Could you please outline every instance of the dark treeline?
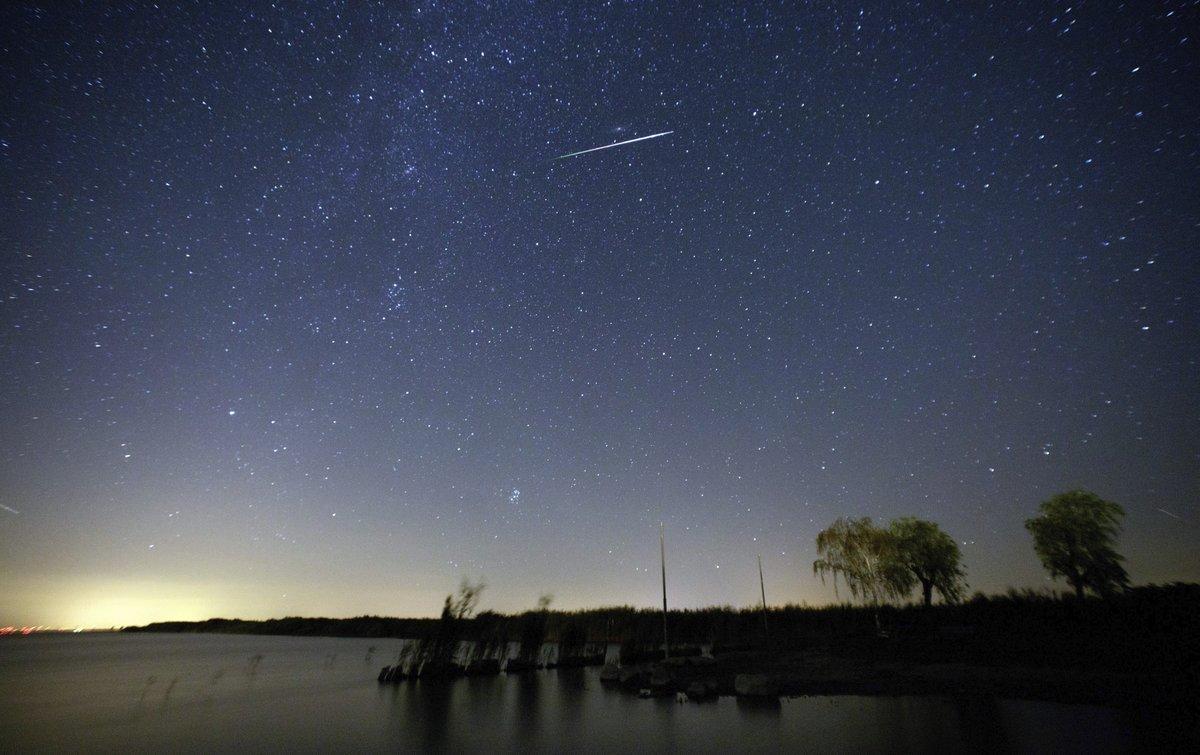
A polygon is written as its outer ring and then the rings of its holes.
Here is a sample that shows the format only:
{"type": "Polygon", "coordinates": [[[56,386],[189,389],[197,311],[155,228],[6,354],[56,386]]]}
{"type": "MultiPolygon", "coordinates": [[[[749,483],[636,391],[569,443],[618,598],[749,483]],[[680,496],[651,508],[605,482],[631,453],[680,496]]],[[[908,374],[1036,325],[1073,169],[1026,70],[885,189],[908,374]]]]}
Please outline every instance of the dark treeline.
{"type": "Polygon", "coordinates": [[[401,618],[374,616],[361,616],[352,618],[323,618],[290,617],[266,620],[252,620],[217,618],[194,622],[186,621],[156,622],[144,626],[126,627],[120,631],[127,632],[199,633],[299,636],[398,638],[423,638],[434,630],[438,620],[430,618],[401,618]]]}
{"type": "MultiPolygon", "coordinates": [[[[765,647],[780,651],[822,650],[837,654],[925,662],[959,662],[986,665],[1045,665],[1069,667],[1104,667],[1107,671],[1140,673],[1167,665],[1194,674],[1199,663],[1196,637],[1200,637],[1200,584],[1178,584],[1136,587],[1104,599],[1080,599],[1030,591],[1013,591],[1001,596],[978,595],[958,604],[883,606],[842,605],[817,608],[793,605],[770,608],[765,634],[761,608],[718,607],[670,611],[667,622],[672,646],[711,644],[714,652],[765,647]],[[880,637],[876,619],[886,631],[880,637]]],[[[623,643],[623,653],[642,653],[662,645],[662,614],[656,609],[615,607],[570,611],[533,611],[510,615],[486,611],[458,621],[457,637],[493,645],[536,637],[570,646],[604,642],[623,643]]],[[[124,630],[146,632],[194,632],[428,639],[436,637],[443,623],[438,619],[411,619],[366,616],[348,619],[290,618],[262,621],[215,619],[199,622],[164,622],[124,630]]]]}
{"type": "MultiPolygon", "coordinates": [[[[939,642],[941,658],[959,655],[985,661],[1013,654],[1026,659],[1070,659],[1097,637],[1111,650],[1129,639],[1117,636],[1122,626],[1130,632],[1174,632],[1181,616],[1199,607],[1196,584],[1127,589],[1128,579],[1115,544],[1123,509],[1087,491],[1076,490],[1058,494],[1041,504],[1038,515],[1026,521],[1037,554],[1052,577],[1064,577],[1081,603],[1070,605],[1058,597],[1028,591],[999,597],[977,596],[960,604],[967,587],[958,544],[935,523],[905,516],[881,527],[868,518],[840,519],[818,534],[814,573],[844,586],[860,604],[818,608],[797,606],[745,608],[720,607],[670,611],[667,622],[672,646],[711,644],[715,649],[761,647],[784,650],[861,644],[865,639],[923,643],[931,631],[959,632],[959,642],[939,642]],[[924,608],[894,604],[908,597],[917,588],[924,608]],[[1107,602],[1082,601],[1087,592],[1106,598],[1107,602]],[[935,590],[944,602],[934,606],[935,590]]],[[[580,650],[589,643],[628,643],[631,648],[663,648],[662,614],[656,609],[613,607],[566,612],[549,610],[551,595],[542,596],[537,609],[514,615],[474,611],[485,585],[464,581],[457,595],[447,595],[441,618],[409,619],[369,616],[344,619],[292,617],[261,621],[216,618],[201,622],[163,622],[125,631],[194,632],[423,639],[423,653],[447,660],[460,640],[471,640],[493,649],[511,641],[521,643],[520,657],[530,662],[543,642],[558,642],[562,651],[580,650]]]]}

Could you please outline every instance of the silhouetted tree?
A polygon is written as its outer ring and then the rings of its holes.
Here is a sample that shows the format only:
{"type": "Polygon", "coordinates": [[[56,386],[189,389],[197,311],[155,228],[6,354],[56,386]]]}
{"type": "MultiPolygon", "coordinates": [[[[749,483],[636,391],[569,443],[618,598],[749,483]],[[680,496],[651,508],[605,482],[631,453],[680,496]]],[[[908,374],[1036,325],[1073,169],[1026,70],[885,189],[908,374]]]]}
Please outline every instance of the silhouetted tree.
{"type": "Polygon", "coordinates": [[[888,529],[895,541],[895,554],[903,568],[907,569],[921,586],[924,606],[932,605],[932,593],[935,588],[946,602],[959,602],[966,588],[961,561],[961,552],[956,542],[935,523],[910,517],[904,517],[892,521],[888,529]]]}
{"type": "Polygon", "coordinates": [[[474,584],[464,577],[456,594],[450,594],[446,596],[440,618],[433,633],[421,641],[420,646],[416,651],[417,661],[422,676],[431,675],[436,676],[452,672],[455,656],[464,627],[474,613],[481,595],[486,586],[482,580],[474,584]]]}
{"type": "Polygon", "coordinates": [[[469,618],[474,612],[482,593],[487,585],[481,580],[474,584],[464,577],[461,583],[457,595],[450,594],[446,596],[442,615],[443,619],[447,617],[460,620],[469,618]]]}
{"type": "Polygon", "coordinates": [[[1123,557],[1115,551],[1115,545],[1124,511],[1118,504],[1102,499],[1089,491],[1075,490],[1056,495],[1040,505],[1038,516],[1026,520],[1025,525],[1033,536],[1035,551],[1052,578],[1064,577],[1074,589],[1077,597],[1082,599],[1085,589],[1090,589],[1102,596],[1108,596],[1120,588],[1128,587],[1128,575],[1121,564],[1123,557]]]}
{"type": "MultiPolygon", "coordinates": [[[[876,608],[889,597],[904,595],[912,589],[913,576],[901,566],[898,558],[896,541],[890,532],[874,525],[869,517],[857,519],[838,518],[832,525],[818,534],[816,541],[819,558],[813,564],[813,572],[824,580],[827,575],[832,575],[836,593],[839,576],[844,582],[852,595],[876,608]]],[[[874,617],[877,627],[879,622],[877,609],[874,617]]]]}
{"type": "Polygon", "coordinates": [[[549,609],[553,599],[552,594],[546,593],[538,598],[536,610],[527,612],[520,616],[518,632],[520,646],[519,657],[522,662],[529,664],[539,664],[541,648],[544,642],[549,615],[549,609]]]}

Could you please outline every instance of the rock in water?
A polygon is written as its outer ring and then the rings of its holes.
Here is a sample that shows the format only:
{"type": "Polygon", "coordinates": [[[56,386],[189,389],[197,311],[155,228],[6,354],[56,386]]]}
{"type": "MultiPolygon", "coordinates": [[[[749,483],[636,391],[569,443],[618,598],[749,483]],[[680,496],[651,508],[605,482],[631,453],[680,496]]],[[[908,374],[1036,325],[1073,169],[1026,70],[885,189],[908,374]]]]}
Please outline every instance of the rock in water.
{"type": "Polygon", "coordinates": [[[644,686],[649,682],[649,675],[644,668],[624,666],[619,669],[619,675],[618,679],[621,686],[628,688],[638,688],[644,686]]]}
{"type": "Polygon", "coordinates": [[[536,670],[541,668],[540,664],[519,658],[512,658],[507,661],[504,669],[506,673],[512,673],[536,670]]]}
{"type": "Polygon", "coordinates": [[[657,691],[668,691],[672,684],[672,676],[669,668],[661,665],[656,665],[653,669],[650,675],[650,687],[657,691]]]}
{"type": "Polygon", "coordinates": [[[738,674],[735,678],[734,686],[736,695],[750,697],[779,697],[779,682],[772,674],[738,674]]]}
{"type": "Polygon", "coordinates": [[[415,677],[425,680],[432,679],[450,679],[462,675],[463,668],[454,663],[440,660],[432,660],[424,663],[415,677]]]}
{"type": "Polygon", "coordinates": [[[469,676],[495,675],[500,673],[500,663],[498,659],[492,658],[484,658],[470,661],[465,670],[465,674],[469,676]]]}

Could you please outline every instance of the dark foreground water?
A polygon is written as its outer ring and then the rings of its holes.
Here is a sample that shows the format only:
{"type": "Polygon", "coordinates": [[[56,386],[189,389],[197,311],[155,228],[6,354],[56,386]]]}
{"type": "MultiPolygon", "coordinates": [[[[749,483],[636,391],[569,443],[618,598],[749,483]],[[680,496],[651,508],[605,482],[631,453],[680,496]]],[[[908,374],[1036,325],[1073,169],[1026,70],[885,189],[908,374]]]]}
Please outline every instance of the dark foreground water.
{"type": "Polygon", "coordinates": [[[0,750],[199,751],[592,751],[681,752],[742,751],[839,752],[991,751],[1092,752],[1123,751],[1142,745],[1138,722],[1123,713],[1093,707],[1017,701],[963,701],[935,698],[808,697],[751,705],[729,697],[705,704],[678,704],[672,699],[645,700],[601,686],[596,669],[548,671],[438,683],[377,684],[376,671],[395,657],[402,641],[389,640],[193,635],[71,635],[0,638],[0,750]]]}

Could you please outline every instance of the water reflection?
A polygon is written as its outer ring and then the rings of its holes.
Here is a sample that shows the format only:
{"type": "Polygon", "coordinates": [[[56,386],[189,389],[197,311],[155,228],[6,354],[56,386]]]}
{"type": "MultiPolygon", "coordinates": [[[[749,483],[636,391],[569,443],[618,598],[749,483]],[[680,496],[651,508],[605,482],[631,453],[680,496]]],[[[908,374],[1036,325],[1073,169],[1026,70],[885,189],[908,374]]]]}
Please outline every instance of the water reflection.
{"type": "Polygon", "coordinates": [[[703,704],[675,702],[674,698],[644,699],[600,685],[596,669],[566,669],[435,682],[410,681],[380,686],[366,660],[394,658],[400,641],[294,638],[164,636],[13,640],[0,651],[0,734],[7,748],[39,750],[221,750],[582,751],[950,751],[1041,750],[1106,752],[1136,746],[1137,719],[1098,708],[983,699],[820,697],[773,700],[723,698],[703,704]]]}
{"type": "Polygon", "coordinates": [[[963,734],[964,744],[967,749],[978,752],[999,751],[1010,751],[1008,739],[1002,724],[1003,718],[1000,703],[994,698],[972,696],[953,701],[958,718],[958,728],[963,734]]]}
{"type": "MultiPolygon", "coordinates": [[[[409,699],[407,714],[402,719],[410,729],[414,730],[401,743],[414,742],[426,751],[441,751],[449,741],[451,714],[455,696],[461,693],[463,687],[453,684],[423,684],[415,682],[402,691],[409,699]]],[[[463,721],[472,721],[467,718],[463,721]]]]}
{"type": "Polygon", "coordinates": [[[738,697],[735,702],[739,713],[746,716],[760,719],[777,719],[782,713],[782,702],[779,698],[757,697],[738,697]]]}
{"type": "Polygon", "coordinates": [[[583,720],[585,713],[585,698],[589,691],[588,682],[588,676],[583,668],[559,669],[555,674],[558,690],[557,695],[559,702],[560,716],[563,726],[575,730],[582,728],[583,720]]]}
{"type": "Polygon", "coordinates": [[[517,740],[529,743],[536,742],[541,731],[542,717],[540,688],[545,675],[534,672],[505,677],[504,681],[510,683],[503,686],[515,686],[516,693],[514,702],[507,718],[513,721],[517,740]]]}

